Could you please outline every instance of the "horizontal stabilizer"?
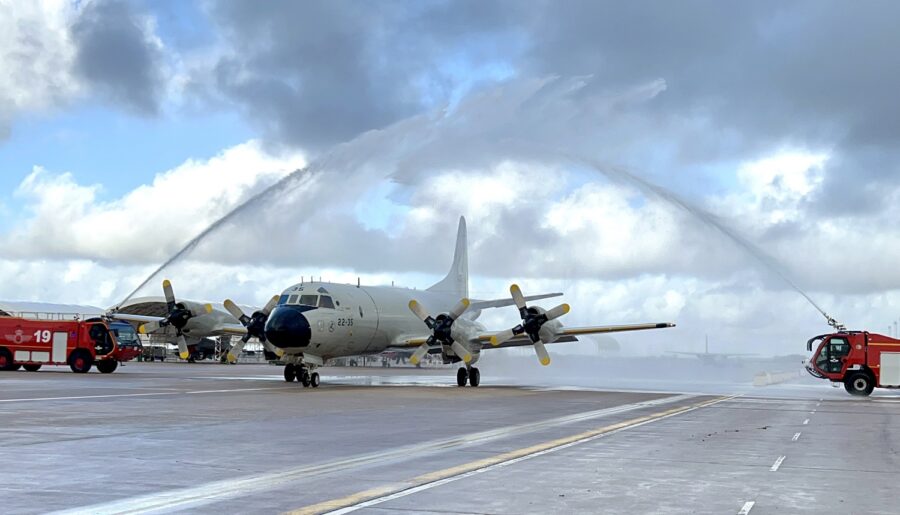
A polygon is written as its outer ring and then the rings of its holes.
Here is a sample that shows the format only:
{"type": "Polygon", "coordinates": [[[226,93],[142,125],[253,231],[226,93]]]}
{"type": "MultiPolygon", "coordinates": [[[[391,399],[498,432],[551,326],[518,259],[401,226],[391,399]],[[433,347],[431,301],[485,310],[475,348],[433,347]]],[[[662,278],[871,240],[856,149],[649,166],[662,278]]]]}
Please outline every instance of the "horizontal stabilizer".
{"type": "MultiPolygon", "coordinates": [[[[472,301],[469,310],[480,310],[492,308],[506,307],[507,306],[515,305],[515,301],[511,298],[507,298],[503,299],[482,301],[472,301]]],[[[545,294],[529,296],[524,297],[526,301],[533,301],[562,296],[562,293],[548,293],[550,294],[545,294]]]]}

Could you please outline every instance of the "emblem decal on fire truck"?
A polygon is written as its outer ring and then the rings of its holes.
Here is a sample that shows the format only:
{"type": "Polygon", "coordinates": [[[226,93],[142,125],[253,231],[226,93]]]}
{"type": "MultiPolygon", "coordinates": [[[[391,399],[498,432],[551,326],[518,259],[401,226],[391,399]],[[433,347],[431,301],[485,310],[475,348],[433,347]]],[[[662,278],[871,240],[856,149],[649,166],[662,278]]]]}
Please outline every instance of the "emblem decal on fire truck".
{"type": "Polygon", "coordinates": [[[6,340],[15,344],[21,344],[31,342],[33,336],[29,335],[25,335],[23,330],[21,328],[17,328],[12,335],[8,334],[4,336],[6,340]]]}

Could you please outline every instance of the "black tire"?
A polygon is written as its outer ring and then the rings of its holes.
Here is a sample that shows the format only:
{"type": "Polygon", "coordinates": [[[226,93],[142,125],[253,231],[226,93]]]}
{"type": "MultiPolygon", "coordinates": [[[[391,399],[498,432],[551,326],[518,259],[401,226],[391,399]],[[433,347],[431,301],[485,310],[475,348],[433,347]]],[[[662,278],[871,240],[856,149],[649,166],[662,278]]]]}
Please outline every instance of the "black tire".
{"type": "Polygon", "coordinates": [[[457,383],[459,387],[465,387],[469,379],[469,375],[466,368],[459,368],[457,374],[457,383]]]}
{"type": "Polygon", "coordinates": [[[314,388],[318,388],[320,384],[320,377],[318,373],[317,372],[313,372],[310,376],[310,386],[314,388]]]}
{"type": "Polygon", "coordinates": [[[16,371],[22,368],[22,365],[20,364],[13,364],[11,371],[16,371]]]}
{"type": "Polygon", "coordinates": [[[27,364],[23,365],[24,370],[28,371],[29,372],[34,372],[38,371],[41,367],[43,365],[39,364],[27,364]]]}
{"type": "Polygon", "coordinates": [[[478,387],[480,383],[480,372],[478,368],[473,367],[469,371],[469,385],[473,387],[478,387]]]}
{"type": "Polygon", "coordinates": [[[297,379],[301,382],[304,387],[309,387],[311,383],[311,379],[310,375],[308,371],[304,369],[300,372],[299,379],[297,379]]]}
{"type": "Polygon", "coordinates": [[[108,374],[114,372],[117,368],[119,363],[115,360],[103,360],[96,363],[96,367],[101,373],[108,374]]]}
{"type": "Polygon", "coordinates": [[[90,353],[82,349],[77,349],[69,356],[69,364],[72,371],[76,373],[85,373],[89,372],[93,364],[93,359],[90,354],[90,353]]]}
{"type": "Polygon", "coordinates": [[[284,370],[284,378],[286,382],[293,382],[297,378],[295,368],[293,364],[286,364],[284,370]]]}
{"type": "Polygon", "coordinates": [[[4,348],[0,348],[0,371],[10,371],[14,370],[13,355],[8,349],[4,348]]]}
{"type": "Polygon", "coordinates": [[[845,390],[852,395],[863,396],[867,396],[871,394],[874,389],[874,380],[871,375],[863,371],[860,371],[852,373],[846,377],[844,382],[845,390]]]}

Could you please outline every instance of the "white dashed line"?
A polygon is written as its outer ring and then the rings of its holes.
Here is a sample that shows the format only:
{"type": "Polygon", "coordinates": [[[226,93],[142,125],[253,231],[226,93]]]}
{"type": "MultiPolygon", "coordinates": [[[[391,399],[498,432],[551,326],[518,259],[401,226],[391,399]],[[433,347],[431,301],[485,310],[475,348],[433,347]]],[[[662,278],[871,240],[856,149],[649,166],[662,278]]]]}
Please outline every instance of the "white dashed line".
{"type": "Polygon", "coordinates": [[[809,419],[805,419],[807,420],[804,420],[803,425],[808,425],[809,421],[809,419]]]}
{"type": "Polygon", "coordinates": [[[785,460],[786,456],[780,456],[775,462],[770,469],[770,471],[774,472],[778,470],[784,460],[785,460]]]}
{"type": "Polygon", "coordinates": [[[752,509],[756,502],[752,501],[747,501],[749,502],[746,502],[738,513],[738,515],[748,515],[752,509]]]}
{"type": "Polygon", "coordinates": [[[798,440],[801,435],[801,432],[796,432],[798,433],[795,433],[792,439],[793,442],[799,441],[798,440]]]}

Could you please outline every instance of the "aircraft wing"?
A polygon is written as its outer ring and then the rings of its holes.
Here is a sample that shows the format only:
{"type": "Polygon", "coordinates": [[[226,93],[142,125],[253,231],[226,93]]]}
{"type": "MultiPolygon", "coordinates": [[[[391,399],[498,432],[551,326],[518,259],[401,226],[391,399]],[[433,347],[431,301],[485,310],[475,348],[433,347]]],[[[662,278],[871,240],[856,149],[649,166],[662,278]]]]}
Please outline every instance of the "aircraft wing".
{"type": "MultiPolygon", "coordinates": [[[[511,298],[505,298],[503,299],[490,300],[482,301],[478,300],[470,302],[469,309],[474,311],[492,308],[506,307],[507,306],[515,305],[515,301],[511,298]]],[[[526,301],[540,300],[550,298],[562,296],[562,293],[550,293],[524,297],[526,301]]]]}
{"type": "MultiPolygon", "coordinates": [[[[639,324],[577,327],[567,328],[563,327],[557,334],[554,340],[546,343],[561,343],[578,341],[577,336],[581,335],[636,331],[642,330],[657,329],[674,327],[675,323],[647,323],[639,324]]],[[[481,343],[486,348],[499,348],[532,345],[530,338],[524,334],[518,335],[496,346],[490,345],[491,338],[500,333],[494,331],[482,333],[471,341],[481,343]]],[[[398,338],[391,347],[416,347],[427,342],[428,336],[408,336],[398,338]]]]}

